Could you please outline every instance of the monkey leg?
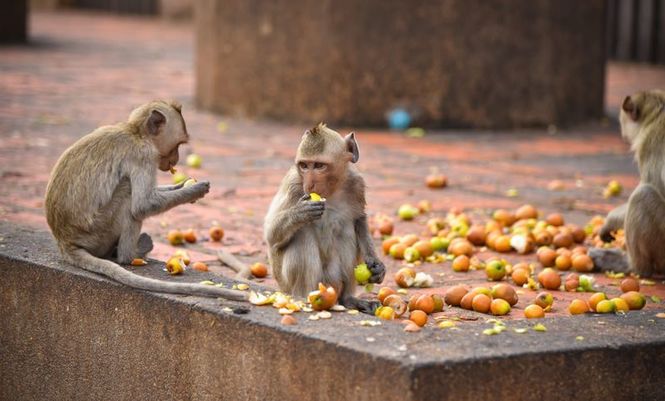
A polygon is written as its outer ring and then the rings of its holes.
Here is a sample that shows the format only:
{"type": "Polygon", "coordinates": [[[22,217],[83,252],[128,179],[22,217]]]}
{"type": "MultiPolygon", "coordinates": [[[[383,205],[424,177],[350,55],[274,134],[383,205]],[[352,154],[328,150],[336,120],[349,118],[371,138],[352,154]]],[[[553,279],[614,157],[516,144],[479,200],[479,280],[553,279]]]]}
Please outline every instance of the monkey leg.
{"type": "Polygon", "coordinates": [[[655,273],[665,274],[665,201],[656,188],[648,184],[640,184],[631,195],[628,204],[628,208],[625,221],[626,245],[631,268],[634,272],[644,276],[650,276],[655,273]]]}
{"type": "Polygon", "coordinates": [[[624,223],[628,207],[628,203],[621,205],[609,212],[601,229],[599,234],[601,239],[605,242],[611,242],[613,239],[612,232],[613,232],[619,229],[624,228],[624,223]]]}
{"type": "Polygon", "coordinates": [[[137,258],[145,258],[148,253],[152,251],[154,246],[151,237],[146,233],[141,233],[138,239],[137,244],[137,258]]]}
{"type": "Polygon", "coordinates": [[[322,261],[319,252],[319,247],[314,236],[310,233],[301,231],[293,238],[291,242],[284,250],[282,258],[281,278],[277,278],[284,286],[283,290],[294,295],[305,297],[311,291],[316,290],[319,282],[325,282],[322,261]]]}
{"type": "Polygon", "coordinates": [[[146,252],[140,252],[146,250],[148,245],[146,242],[149,241],[149,245],[152,245],[152,241],[148,235],[143,236],[141,234],[141,222],[131,219],[131,217],[125,216],[123,227],[118,243],[117,260],[119,264],[128,264],[135,258],[140,257],[144,257],[146,252]],[[142,237],[140,245],[138,240],[142,237]]]}

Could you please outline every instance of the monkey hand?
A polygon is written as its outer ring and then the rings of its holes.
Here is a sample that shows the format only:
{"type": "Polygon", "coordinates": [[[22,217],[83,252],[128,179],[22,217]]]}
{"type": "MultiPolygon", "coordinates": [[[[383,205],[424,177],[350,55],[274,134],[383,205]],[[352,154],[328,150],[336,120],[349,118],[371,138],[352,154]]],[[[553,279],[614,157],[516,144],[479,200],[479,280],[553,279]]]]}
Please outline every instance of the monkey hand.
{"type": "Polygon", "coordinates": [[[384,278],[386,270],[384,264],[378,259],[374,257],[365,257],[365,262],[369,269],[371,273],[371,275],[369,279],[369,283],[381,283],[384,278]]]}
{"type": "Polygon", "coordinates": [[[210,183],[207,181],[201,181],[194,184],[184,188],[181,190],[187,190],[190,195],[190,202],[193,202],[203,197],[209,192],[210,188],[210,183]]]}
{"type": "Polygon", "coordinates": [[[602,241],[608,243],[613,241],[614,237],[612,233],[613,229],[610,225],[606,224],[601,227],[599,234],[599,236],[602,241]]]}
{"type": "Polygon", "coordinates": [[[311,222],[317,220],[321,218],[325,210],[325,202],[319,202],[309,201],[311,195],[307,194],[302,197],[294,207],[295,214],[301,221],[306,223],[311,222]]]}

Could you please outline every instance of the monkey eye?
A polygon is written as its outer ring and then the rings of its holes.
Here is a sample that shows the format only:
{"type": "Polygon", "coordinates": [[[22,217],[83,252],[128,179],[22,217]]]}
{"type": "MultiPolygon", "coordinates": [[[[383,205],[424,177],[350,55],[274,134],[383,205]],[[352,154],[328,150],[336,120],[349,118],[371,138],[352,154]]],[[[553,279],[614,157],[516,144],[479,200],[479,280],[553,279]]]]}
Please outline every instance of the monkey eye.
{"type": "Polygon", "coordinates": [[[301,170],[306,170],[307,168],[307,163],[303,162],[299,162],[298,164],[298,168],[301,170]]]}
{"type": "Polygon", "coordinates": [[[323,170],[328,166],[324,163],[316,162],[314,164],[314,169],[319,170],[323,170]]]}

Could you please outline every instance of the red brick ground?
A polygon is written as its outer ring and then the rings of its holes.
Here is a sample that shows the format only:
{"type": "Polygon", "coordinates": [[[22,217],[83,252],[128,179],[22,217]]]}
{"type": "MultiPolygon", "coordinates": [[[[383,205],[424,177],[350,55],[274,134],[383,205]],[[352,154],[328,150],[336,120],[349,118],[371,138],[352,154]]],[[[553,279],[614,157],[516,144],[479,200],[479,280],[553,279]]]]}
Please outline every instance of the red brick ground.
{"type": "MultiPolygon", "coordinates": [[[[250,261],[266,261],[261,229],[263,216],[284,172],[289,168],[300,136],[306,127],[230,118],[196,110],[193,97],[193,37],[190,25],[176,25],[159,20],[76,13],[31,15],[32,45],[0,48],[0,173],[4,184],[0,188],[0,218],[44,229],[43,196],[49,173],[59,154],[71,143],[97,126],[125,119],[132,107],[154,98],[176,98],[184,104],[184,114],[193,139],[185,151],[201,154],[205,160],[200,171],[181,167],[189,175],[212,182],[211,194],[194,205],[183,206],[146,222],[145,228],[158,242],[152,257],[164,259],[174,250],[163,240],[169,228],[195,228],[203,238],[212,222],[219,222],[227,232],[222,245],[250,261]],[[221,121],[228,128],[222,131],[217,128],[221,121]]],[[[427,199],[434,205],[432,215],[443,215],[450,207],[460,207],[485,216],[494,208],[512,208],[529,201],[545,212],[561,211],[569,221],[583,225],[593,214],[603,214],[625,200],[638,181],[635,166],[611,119],[602,124],[562,130],[509,132],[429,131],[425,138],[409,138],[399,133],[355,127],[361,147],[360,167],[368,184],[368,213],[393,214],[399,204],[427,199]],[[434,168],[449,176],[450,187],[436,192],[423,186],[423,177],[434,168]],[[620,197],[609,200],[602,198],[602,187],[611,179],[618,179],[626,189],[620,197]],[[551,193],[545,188],[552,179],[562,179],[566,190],[551,193]],[[520,195],[512,198],[504,194],[513,187],[520,195]]],[[[607,78],[607,107],[613,115],[624,95],[640,88],[665,87],[665,69],[629,64],[609,64],[607,78]]],[[[434,275],[437,287],[447,287],[454,283],[485,284],[482,273],[454,274],[448,264],[422,267],[434,275]]],[[[189,248],[194,259],[209,261],[216,272],[229,272],[215,261],[214,250],[220,246],[204,240],[189,248]]],[[[421,233],[426,216],[409,223],[396,223],[396,234],[421,233]]],[[[665,295],[665,285],[643,287],[643,293],[665,295]]],[[[619,293],[612,281],[599,276],[605,290],[613,294],[619,293]]],[[[517,308],[522,309],[533,294],[525,293],[517,308]]],[[[393,271],[401,264],[385,259],[393,271]]],[[[559,301],[572,295],[556,293],[559,301]]],[[[559,302],[555,310],[563,311],[565,302],[559,302]]],[[[162,174],[160,181],[169,182],[169,174],[162,174]]],[[[352,128],[333,127],[344,133],[352,128]]],[[[520,259],[509,254],[510,261],[520,259]]]]}

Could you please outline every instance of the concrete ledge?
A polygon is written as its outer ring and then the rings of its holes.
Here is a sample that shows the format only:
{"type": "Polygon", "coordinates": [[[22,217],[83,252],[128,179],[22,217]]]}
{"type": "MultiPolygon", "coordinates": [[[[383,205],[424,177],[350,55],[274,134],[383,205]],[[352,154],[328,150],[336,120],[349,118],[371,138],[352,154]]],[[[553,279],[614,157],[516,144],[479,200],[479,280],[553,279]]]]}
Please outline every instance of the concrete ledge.
{"type": "MultiPolygon", "coordinates": [[[[49,234],[0,222],[0,370],[0,400],[213,400],[224,399],[289,400],[431,400],[525,399],[646,400],[659,398],[665,381],[661,371],[665,363],[665,319],[654,318],[654,312],[633,312],[623,316],[590,316],[541,320],[549,330],[545,333],[516,334],[510,330],[496,336],[478,335],[487,325],[481,322],[464,324],[454,331],[430,328],[415,334],[403,333],[401,324],[387,323],[373,328],[359,327],[358,322],[368,317],[335,314],[332,320],[312,322],[300,316],[298,326],[281,327],[279,316],[272,307],[252,308],[248,315],[235,315],[224,312],[219,300],[156,294],[133,290],[61,263],[49,234]],[[583,334],[585,341],[574,339],[583,334]]],[[[160,264],[154,263],[138,271],[163,277],[160,264]]],[[[193,272],[177,279],[199,281],[211,276],[193,272]]],[[[509,327],[522,327],[533,323],[509,321],[509,327]]]]}

